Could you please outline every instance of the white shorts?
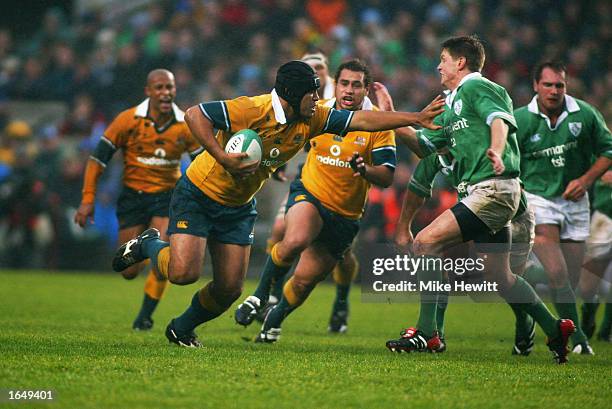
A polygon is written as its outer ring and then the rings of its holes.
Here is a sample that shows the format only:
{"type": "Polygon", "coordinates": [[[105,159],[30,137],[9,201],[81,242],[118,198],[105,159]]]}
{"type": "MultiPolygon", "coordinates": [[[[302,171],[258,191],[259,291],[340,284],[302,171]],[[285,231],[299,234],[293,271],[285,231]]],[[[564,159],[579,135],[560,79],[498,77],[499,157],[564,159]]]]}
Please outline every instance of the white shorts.
{"type": "Polygon", "coordinates": [[[519,204],[521,187],[517,178],[511,179],[490,179],[471,185],[467,189],[468,195],[461,202],[485,224],[490,229],[492,233],[496,233],[506,226],[510,227],[510,222],[517,210],[519,204]]]}
{"type": "Polygon", "coordinates": [[[561,197],[557,197],[550,199],[529,193],[525,192],[529,205],[535,211],[536,225],[547,224],[558,225],[560,229],[560,238],[563,240],[585,241],[589,236],[590,211],[589,206],[589,199],[587,194],[580,200],[576,202],[566,200],[561,197]]]}
{"type": "Polygon", "coordinates": [[[590,228],[590,236],[587,242],[587,250],[588,258],[594,258],[596,259],[605,258],[609,256],[612,249],[612,219],[606,215],[596,210],[592,216],[590,228]]]}

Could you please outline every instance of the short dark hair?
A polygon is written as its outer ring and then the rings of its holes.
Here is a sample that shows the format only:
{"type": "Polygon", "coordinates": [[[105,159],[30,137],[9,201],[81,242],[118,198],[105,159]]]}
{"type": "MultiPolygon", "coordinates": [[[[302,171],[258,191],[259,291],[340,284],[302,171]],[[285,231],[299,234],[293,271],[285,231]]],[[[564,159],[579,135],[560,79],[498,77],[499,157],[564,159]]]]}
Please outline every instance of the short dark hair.
{"type": "Polygon", "coordinates": [[[482,43],[478,37],[474,35],[466,36],[453,37],[448,39],[442,43],[441,48],[442,50],[446,49],[451,56],[455,59],[461,57],[465,58],[468,69],[472,72],[479,72],[484,65],[485,59],[485,51],[482,43]]]}
{"type": "Polygon", "coordinates": [[[545,68],[551,68],[554,72],[559,73],[568,73],[565,65],[563,62],[554,60],[547,60],[542,62],[541,62],[536,65],[533,71],[533,80],[537,83],[541,78],[542,73],[545,68]]]}
{"type": "Polygon", "coordinates": [[[372,80],[371,74],[369,69],[366,64],[365,64],[358,59],[354,59],[345,62],[340,65],[337,70],[335,76],[335,80],[337,83],[341,73],[344,69],[356,72],[364,72],[364,84],[366,88],[371,84],[372,80]]]}

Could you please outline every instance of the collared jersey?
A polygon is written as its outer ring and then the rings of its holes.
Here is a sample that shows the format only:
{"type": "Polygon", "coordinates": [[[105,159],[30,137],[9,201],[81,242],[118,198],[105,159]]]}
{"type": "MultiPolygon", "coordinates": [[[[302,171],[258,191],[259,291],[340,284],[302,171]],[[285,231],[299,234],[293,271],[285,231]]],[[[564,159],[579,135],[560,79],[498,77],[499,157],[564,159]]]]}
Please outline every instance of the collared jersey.
{"type": "Polygon", "coordinates": [[[96,150],[90,157],[104,166],[119,148],[123,151],[123,181],[124,185],[134,190],[150,193],[156,193],[173,189],[180,175],[180,162],[182,154],[188,152],[192,157],[204,150],[201,146],[193,137],[188,127],[184,121],[184,113],[173,104],[174,119],[160,129],[156,128],[154,121],[148,116],[149,98],[139,105],[121,112],[106,129],[96,150]]]}
{"type": "Polygon", "coordinates": [[[515,135],[516,123],[513,114],[512,100],[505,89],[499,85],[485,78],[479,73],[471,73],[462,79],[458,87],[446,96],[445,111],[435,119],[434,123],[441,125],[442,129],[436,130],[425,129],[418,132],[420,145],[426,153],[432,153],[437,148],[448,146],[451,154],[457,160],[454,170],[461,181],[471,185],[498,176],[494,173],[491,161],[486,157],[486,152],[491,143],[490,126],[494,119],[501,118],[508,124],[509,128],[506,145],[502,157],[505,166],[505,170],[502,176],[509,177],[519,177],[519,153],[515,135]]]}
{"type": "MultiPolygon", "coordinates": [[[[348,161],[354,152],[358,152],[364,159],[365,163],[375,166],[384,165],[395,170],[396,162],[396,151],[395,136],[393,131],[372,132],[360,131],[354,131],[347,133],[344,137],[330,133],[318,136],[310,141],[311,146],[302,170],[301,179],[305,188],[327,208],[349,219],[358,219],[362,216],[370,185],[368,181],[361,177],[353,177],[353,171],[348,161]]],[[[335,98],[322,103],[330,107],[335,106],[335,98]]],[[[379,109],[370,104],[370,109],[379,109]]]]}
{"type": "Polygon", "coordinates": [[[312,119],[287,122],[278,97],[274,91],[270,94],[252,97],[241,97],[231,100],[203,103],[199,105],[202,113],[209,119],[218,130],[215,138],[223,148],[231,136],[236,132],[243,129],[252,129],[260,136],[263,146],[262,159],[259,167],[253,175],[240,179],[235,178],[207,152],[197,157],[187,170],[187,176],[202,192],[215,201],[228,206],[240,206],[250,202],[273,172],[297,154],[310,139],[323,133],[330,132],[343,136],[349,127],[353,112],[337,110],[317,104],[312,119]]]}
{"type": "Polygon", "coordinates": [[[612,136],[601,114],[589,104],[565,94],[565,108],[553,128],[548,117],[539,111],[536,94],[529,104],[516,110],[515,115],[519,128],[517,135],[521,156],[521,176],[528,192],[549,198],[561,196],[569,182],[581,176],[591,167],[593,158],[598,155],[612,158],[612,136]]]}

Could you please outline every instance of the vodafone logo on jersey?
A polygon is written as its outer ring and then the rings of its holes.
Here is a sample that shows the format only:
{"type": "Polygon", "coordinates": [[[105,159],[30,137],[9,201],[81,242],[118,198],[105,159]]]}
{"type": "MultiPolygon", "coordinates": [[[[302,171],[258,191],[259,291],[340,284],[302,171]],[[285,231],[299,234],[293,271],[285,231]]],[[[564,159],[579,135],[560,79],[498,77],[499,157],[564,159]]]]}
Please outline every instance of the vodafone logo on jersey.
{"type": "Polygon", "coordinates": [[[338,145],[335,144],[330,147],[330,153],[334,156],[338,157],[341,153],[341,149],[339,145],[338,145]]]}

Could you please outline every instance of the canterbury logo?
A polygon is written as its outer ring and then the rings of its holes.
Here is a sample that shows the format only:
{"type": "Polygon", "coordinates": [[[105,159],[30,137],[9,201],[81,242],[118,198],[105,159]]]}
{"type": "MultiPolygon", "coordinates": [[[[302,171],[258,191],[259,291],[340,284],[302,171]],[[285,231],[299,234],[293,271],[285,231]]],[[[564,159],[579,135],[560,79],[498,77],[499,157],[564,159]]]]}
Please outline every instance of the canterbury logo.
{"type": "Polygon", "coordinates": [[[176,225],[177,228],[183,229],[187,229],[188,227],[188,221],[178,221],[176,225]]]}
{"type": "Polygon", "coordinates": [[[297,195],[295,199],[296,203],[298,201],[304,200],[306,199],[306,195],[302,194],[298,195],[297,195]]]}

